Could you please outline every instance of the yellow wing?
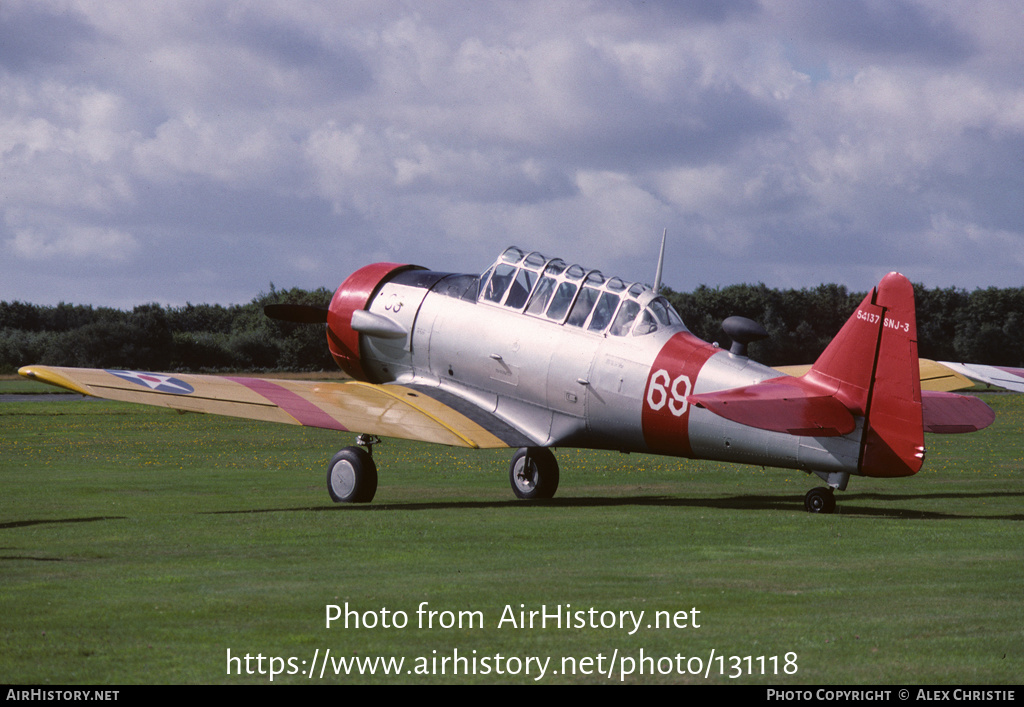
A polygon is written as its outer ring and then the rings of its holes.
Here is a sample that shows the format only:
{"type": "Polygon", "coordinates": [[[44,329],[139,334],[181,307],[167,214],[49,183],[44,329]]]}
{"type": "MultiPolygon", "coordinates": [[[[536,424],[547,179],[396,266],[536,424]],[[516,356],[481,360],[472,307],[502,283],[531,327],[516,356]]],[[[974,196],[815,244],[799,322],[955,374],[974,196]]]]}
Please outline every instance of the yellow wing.
{"type": "Polygon", "coordinates": [[[264,379],[245,377],[155,373],[119,370],[67,368],[32,365],[19,369],[21,375],[87,395],[111,400],[160,406],[180,410],[371,434],[474,448],[501,448],[531,444],[521,433],[490,414],[450,394],[424,386],[377,385],[355,381],[327,382],[264,379]]]}
{"type": "MultiPolygon", "coordinates": [[[[946,366],[929,359],[919,359],[922,390],[943,391],[947,392],[971,387],[975,384],[966,377],[946,366]]],[[[790,366],[776,366],[775,369],[783,373],[794,376],[800,376],[810,370],[811,365],[794,365],[790,366]]]]}

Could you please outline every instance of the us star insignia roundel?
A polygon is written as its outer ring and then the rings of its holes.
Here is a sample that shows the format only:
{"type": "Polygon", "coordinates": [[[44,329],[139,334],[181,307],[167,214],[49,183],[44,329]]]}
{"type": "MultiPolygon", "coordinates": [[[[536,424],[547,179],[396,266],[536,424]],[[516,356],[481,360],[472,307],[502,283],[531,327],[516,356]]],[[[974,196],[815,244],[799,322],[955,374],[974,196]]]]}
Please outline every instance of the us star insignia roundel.
{"type": "Polygon", "coordinates": [[[122,379],[158,392],[180,395],[187,395],[194,392],[194,388],[185,382],[165,374],[119,370],[107,370],[107,372],[122,379]]]}

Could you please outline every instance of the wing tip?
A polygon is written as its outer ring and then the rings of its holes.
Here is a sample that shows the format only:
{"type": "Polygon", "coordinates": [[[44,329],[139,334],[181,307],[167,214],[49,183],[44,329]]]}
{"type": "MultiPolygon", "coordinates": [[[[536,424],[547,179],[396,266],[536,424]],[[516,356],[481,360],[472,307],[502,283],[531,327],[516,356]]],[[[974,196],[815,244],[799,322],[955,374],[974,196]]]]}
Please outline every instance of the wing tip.
{"type": "Polygon", "coordinates": [[[80,394],[89,396],[93,396],[93,393],[70,379],[59,373],[57,369],[45,366],[35,365],[29,365],[19,368],[18,373],[23,377],[67,389],[80,394]]]}

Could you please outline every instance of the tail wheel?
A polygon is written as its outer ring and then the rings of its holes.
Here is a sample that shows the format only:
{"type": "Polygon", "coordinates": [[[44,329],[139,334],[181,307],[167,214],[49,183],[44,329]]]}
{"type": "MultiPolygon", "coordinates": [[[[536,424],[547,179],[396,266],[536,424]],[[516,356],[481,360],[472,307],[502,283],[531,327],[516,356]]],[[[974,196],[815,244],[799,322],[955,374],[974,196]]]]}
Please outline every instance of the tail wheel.
{"type": "Polygon", "coordinates": [[[559,469],[557,461],[550,449],[542,447],[520,448],[514,456],[510,465],[510,480],[513,492],[519,499],[544,499],[553,497],[557,489],[559,481],[559,469]]]}
{"type": "Polygon", "coordinates": [[[835,509],[836,505],[833,489],[821,487],[810,489],[805,496],[804,502],[805,510],[812,513],[833,513],[835,509]]]}
{"type": "Polygon", "coordinates": [[[338,452],[328,465],[327,480],[328,491],[332,500],[338,503],[367,503],[372,500],[376,492],[378,480],[375,462],[367,451],[358,447],[347,447],[338,452]]]}

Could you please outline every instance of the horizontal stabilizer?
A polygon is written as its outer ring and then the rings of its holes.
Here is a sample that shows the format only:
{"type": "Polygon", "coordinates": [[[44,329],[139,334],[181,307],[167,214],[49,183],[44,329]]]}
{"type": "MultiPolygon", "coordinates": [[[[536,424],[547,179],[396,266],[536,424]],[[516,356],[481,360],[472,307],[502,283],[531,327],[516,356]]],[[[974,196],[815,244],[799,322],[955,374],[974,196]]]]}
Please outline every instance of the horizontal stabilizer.
{"type": "Polygon", "coordinates": [[[856,421],[848,408],[828,391],[820,388],[808,379],[783,376],[746,387],[690,396],[689,401],[699,407],[705,408],[724,418],[755,428],[804,436],[840,436],[853,432],[856,421]]]}
{"type": "Polygon", "coordinates": [[[922,391],[924,432],[943,434],[968,433],[983,429],[991,424],[995,418],[995,413],[989,406],[977,397],[937,391],[922,391]]]}

